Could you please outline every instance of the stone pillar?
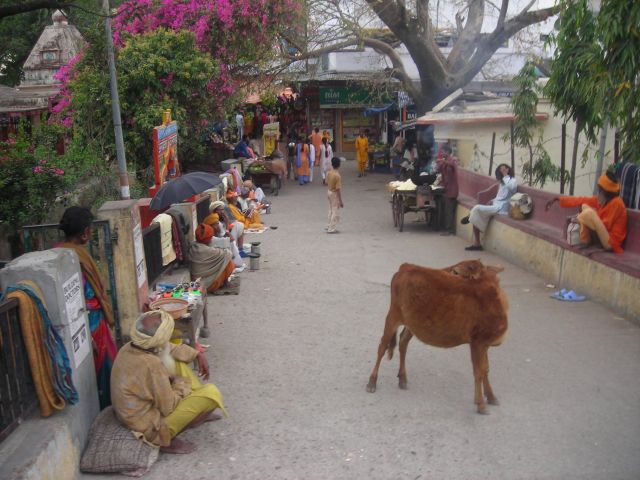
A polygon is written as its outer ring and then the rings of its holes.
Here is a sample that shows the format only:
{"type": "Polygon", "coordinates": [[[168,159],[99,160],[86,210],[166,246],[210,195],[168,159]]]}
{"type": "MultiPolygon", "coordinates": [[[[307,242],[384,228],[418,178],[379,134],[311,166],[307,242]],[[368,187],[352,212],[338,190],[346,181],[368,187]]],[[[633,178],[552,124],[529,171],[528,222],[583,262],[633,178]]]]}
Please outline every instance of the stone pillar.
{"type": "Polygon", "coordinates": [[[137,200],[108,201],[98,210],[97,217],[102,220],[108,220],[112,233],[117,233],[117,239],[113,244],[114,265],[119,315],[123,340],[127,342],[129,329],[142,311],[144,306],[148,299],[148,286],[141,223],[137,200]]]}
{"type": "Polygon", "coordinates": [[[3,290],[12,284],[27,280],[36,284],[42,292],[45,305],[52,323],[64,342],[73,372],[72,378],[79,395],[79,402],[75,405],[68,405],[65,410],[69,415],[72,437],[78,440],[77,449],[81,452],[86,440],[89,428],[99,410],[99,405],[90,331],[85,306],[83,279],[77,254],[71,249],[54,249],[29,253],[15,259],[0,271],[0,285],[3,290]]]}

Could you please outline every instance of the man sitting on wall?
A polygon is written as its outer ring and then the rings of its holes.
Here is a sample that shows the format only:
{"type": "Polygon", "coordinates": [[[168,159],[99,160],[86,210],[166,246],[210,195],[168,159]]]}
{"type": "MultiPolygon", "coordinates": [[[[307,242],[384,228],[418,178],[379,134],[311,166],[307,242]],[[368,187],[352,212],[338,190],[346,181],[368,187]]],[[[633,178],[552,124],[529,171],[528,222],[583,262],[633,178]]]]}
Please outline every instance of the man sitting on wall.
{"type": "Polygon", "coordinates": [[[201,383],[187,363],[197,361],[200,375],[206,381],[209,377],[209,365],[203,354],[185,344],[175,346],[169,342],[174,328],[174,319],[164,311],[153,311],[140,315],[130,330],[131,341],[120,350],[113,366],[111,377],[111,399],[116,416],[124,425],[146,441],[158,446],[162,452],[180,454],[190,453],[196,450],[195,444],[176,438],[182,431],[221,418],[213,411],[219,408],[226,414],[221,394],[215,385],[201,383]]]}
{"type": "Polygon", "coordinates": [[[227,249],[214,247],[209,245],[214,235],[213,226],[202,223],[197,226],[195,234],[197,241],[192,243],[189,250],[191,280],[200,278],[207,291],[211,293],[226,285],[236,267],[233,260],[233,255],[231,251],[227,249]]]}

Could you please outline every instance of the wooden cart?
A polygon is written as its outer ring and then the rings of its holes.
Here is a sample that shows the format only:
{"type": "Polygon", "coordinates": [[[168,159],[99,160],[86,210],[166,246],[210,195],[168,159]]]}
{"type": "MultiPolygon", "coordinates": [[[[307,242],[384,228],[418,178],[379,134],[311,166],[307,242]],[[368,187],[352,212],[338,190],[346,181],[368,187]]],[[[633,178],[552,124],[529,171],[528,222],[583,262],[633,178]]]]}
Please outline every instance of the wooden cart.
{"type": "Polygon", "coordinates": [[[280,175],[269,170],[269,166],[264,163],[260,163],[259,165],[248,165],[246,179],[248,176],[256,187],[269,187],[269,189],[274,196],[278,196],[278,192],[282,186],[282,183],[280,179],[280,175]]]}
{"type": "Polygon", "coordinates": [[[257,187],[269,187],[271,193],[275,196],[277,196],[281,187],[281,180],[279,174],[274,173],[266,171],[252,173],[250,169],[248,173],[253,184],[257,187]]]}
{"type": "Polygon", "coordinates": [[[417,194],[415,190],[395,190],[392,195],[392,213],[394,225],[401,233],[403,230],[405,213],[410,212],[416,212],[414,213],[425,212],[426,223],[433,226],[436,221],[436,208],[435,204],[427,204],[423,206],[416,206],[416,200],[417,194]]]}

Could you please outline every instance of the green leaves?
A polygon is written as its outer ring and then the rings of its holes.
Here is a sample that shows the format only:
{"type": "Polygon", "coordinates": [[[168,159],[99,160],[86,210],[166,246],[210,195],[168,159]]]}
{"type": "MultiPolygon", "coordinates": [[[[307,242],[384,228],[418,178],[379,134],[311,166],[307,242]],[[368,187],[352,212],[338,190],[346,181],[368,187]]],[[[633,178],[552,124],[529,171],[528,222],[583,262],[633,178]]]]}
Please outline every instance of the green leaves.
{"type": "Polygon", "coordinates": [[[607,122],[612,125],[621,133],[623,158],[640,163],[640,82],[638,76],[640,64],[640,36],[638,30],[640,23],[640,2],[629,2],[625,0],[602,0],[600,12],[596,15],[589,11],[587,0],[561,0],[560,29],[553,39],[557,47],[552,64],[552,74],[544,92],[552,101],[558,112],[574,120],[580,120],[588,140],[595,144],[598,130],[607,122]]]}

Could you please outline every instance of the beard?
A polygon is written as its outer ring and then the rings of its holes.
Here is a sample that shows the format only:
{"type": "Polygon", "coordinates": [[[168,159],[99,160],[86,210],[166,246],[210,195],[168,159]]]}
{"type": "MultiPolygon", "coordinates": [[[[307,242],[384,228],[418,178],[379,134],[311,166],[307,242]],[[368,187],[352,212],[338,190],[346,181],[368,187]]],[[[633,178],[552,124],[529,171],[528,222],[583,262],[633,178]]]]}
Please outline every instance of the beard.
{"type": "Polygon", "coordinates": [[[171,356],[171,346],[169,342],[167,342],[164,347],[160,349],[156,356],[158,356],[170,375],[176,375],[176,363],[175,359],[171,356]]]}

